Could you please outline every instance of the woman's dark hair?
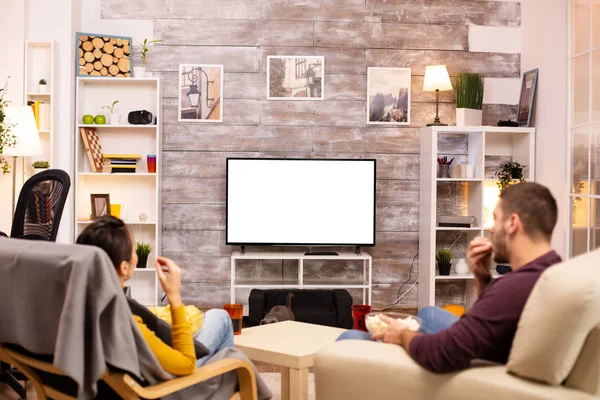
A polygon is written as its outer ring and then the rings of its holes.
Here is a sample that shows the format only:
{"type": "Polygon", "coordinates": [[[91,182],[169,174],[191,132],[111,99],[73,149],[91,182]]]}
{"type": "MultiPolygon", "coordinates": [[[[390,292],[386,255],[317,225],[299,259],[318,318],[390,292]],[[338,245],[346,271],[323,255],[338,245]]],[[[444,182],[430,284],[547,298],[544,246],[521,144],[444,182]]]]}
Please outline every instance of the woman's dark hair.
{"type": "Polygon", "coordinates": [[[112,216],[104,216],[96,219],[87,226],[78,237],[76,243],[80,244],[96,246],[104,250],[109,256],[115,268],[119,266],[122,261],[130,261],[132,253],[132,242],[130,233],[125,224],[122,220],[112,216]]]}

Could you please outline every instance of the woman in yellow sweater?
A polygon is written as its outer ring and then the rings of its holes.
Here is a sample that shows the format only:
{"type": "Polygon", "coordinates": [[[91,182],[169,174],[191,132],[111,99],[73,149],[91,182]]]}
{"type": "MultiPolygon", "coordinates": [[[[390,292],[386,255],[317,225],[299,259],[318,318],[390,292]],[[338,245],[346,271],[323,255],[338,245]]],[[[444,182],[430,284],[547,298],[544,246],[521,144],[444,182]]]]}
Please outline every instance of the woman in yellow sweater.
{"type": "MultiPolygon", "coordinates": [[[[227,347],[233,347],[233,331],[229,315],[223,310],[210,310],[205,313],[204,323],[196,339],[202,344],[195,347],[190,325],[187,319],[180,291],[181,281],[181,270],[172,260],[162,257],[157,257],[155,269],[160,282],[171,307],[172,324],[170,335],[165,335],[164,329],[158,330],[155,325],[163,322],[152,316],[148,318],[149,311],[137,303],[140,315],[133,316],[143,336],[157,359],[164,370],[174,375],[187,375],[192,373],[194,369],[202,365],[216,352],[227,347]],[[147,326],[152,325],[156,332],[147,326]],[[197,350],[200,346],[203,350],[197,350]],[[145,315],[146,321],[142,320],[145,315]]],[[[138,260],[135,250],[135,241],[130,231],[120,219],[109,216],[99,218],[87,226],[77,239],[78,244],[92,245],[102,248],[109,256],[116,270],[122,285],[133,276],[138,260]]]]}

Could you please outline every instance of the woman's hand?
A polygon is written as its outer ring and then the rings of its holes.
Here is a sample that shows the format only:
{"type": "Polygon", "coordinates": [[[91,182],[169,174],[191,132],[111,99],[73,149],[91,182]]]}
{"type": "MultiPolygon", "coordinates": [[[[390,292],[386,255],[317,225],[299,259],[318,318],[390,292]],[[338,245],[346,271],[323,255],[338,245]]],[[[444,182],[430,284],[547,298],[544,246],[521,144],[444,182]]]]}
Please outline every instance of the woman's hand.
{"type": "Polygon", "coordinates": [[[157,257],[156,265],[156,269],[159,280],[172,308],[174,308],[183,305],[180,292],[181,280],[181,269],[170,259],[162,257],[157,257]]]}

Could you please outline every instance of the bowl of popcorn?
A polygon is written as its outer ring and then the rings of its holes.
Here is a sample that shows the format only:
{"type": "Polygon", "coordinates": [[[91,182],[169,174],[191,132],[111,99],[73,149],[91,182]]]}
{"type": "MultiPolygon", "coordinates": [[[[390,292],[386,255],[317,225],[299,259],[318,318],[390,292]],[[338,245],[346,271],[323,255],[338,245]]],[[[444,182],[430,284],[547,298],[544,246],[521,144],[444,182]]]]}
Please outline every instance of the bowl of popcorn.
{"type": "Polygon", "coordinates": [[[365,324],[369,333],[374,334],[382,332],[388,327],[388,323],[384,321],[380,318],[380,313],[386,316],[397,320],[406,325],[409,330],[417,332],[422,324],[422,320],[418,317],[409,314],[396,312],[386,312],[382,313],[376,312],[366,314],[365,319],[365,324]]]}

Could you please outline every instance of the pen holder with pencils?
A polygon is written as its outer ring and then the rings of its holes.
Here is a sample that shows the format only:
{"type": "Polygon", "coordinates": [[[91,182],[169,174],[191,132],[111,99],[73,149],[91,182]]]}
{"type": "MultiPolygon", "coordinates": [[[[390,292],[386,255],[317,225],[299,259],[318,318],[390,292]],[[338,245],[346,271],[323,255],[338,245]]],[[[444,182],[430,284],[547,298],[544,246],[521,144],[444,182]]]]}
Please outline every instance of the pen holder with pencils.
{"type": "Polygon", "coordinates": [[[451,174],[450,167],[449,165],[439,165],[438,168],[438,178],[451,178],[451,174]]]}

